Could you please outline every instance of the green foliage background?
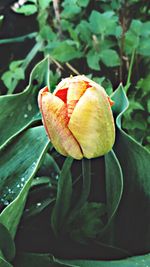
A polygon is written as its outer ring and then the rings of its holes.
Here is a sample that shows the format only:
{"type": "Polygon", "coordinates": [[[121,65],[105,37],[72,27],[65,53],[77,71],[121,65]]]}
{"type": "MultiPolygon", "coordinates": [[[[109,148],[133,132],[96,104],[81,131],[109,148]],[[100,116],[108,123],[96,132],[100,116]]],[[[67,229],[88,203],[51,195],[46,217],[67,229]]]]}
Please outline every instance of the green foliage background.
{"type": "MultiPolygon", "coordinates": [[[[95,80],[103,86],[110,95],[120,82],[127,85],[125,89],[130,101],[130,106],[124,116],[123,123],[123,128],[145,146],[149,149],[150,145],[150,115],[150,103],[149,99],[150,93],[150,77],[149,73],[150,67],[150,20],[149,1],[133,0],[128,1],[122,0],[100,0],[96,1],[82,0],[66,0],[62,1],[42,0],[28,0],[22,5],[9,4],[8,7],[14,14],[18,23],[23,15],[25,19],[24,23],[27,24],[31,17],[33,25],[35,24],[35,31],[22,36],[5,39],[0,39],[0,44],[4,46],[11,46],[13,42],[21,46],[22,51],[25,50],[26,42],[32,40],[30,47],[30,51],[24,56],[20,55],[15,58],[12,51],[9,60],[9,66],[2,67],[1,74],[1,93],[6,93],[11,94],[22,90],[27,83],[29,70],[36,63],[38,58],[42,58],[47,55],[50,55],[51,65],[50,85],[52,90],[60,79],[71,74],[75,75],[79,73],[84,74],[95,80]]],[[[1,14],[1,32],[5,27],[8,22],[6,17],[1,14]]]]}

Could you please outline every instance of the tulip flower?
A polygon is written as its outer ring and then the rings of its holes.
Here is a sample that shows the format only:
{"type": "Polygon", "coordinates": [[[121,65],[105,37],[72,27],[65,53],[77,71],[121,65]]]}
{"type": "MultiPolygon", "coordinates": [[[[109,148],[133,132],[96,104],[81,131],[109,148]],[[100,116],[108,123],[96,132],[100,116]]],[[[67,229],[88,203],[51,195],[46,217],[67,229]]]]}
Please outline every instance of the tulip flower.
{"type": "Polygon", "coordinates": [[[56,150],[61,154],[65,156],[70,156],[76,159],[89,158],[87,159],[98,157],[103,155],[110,151],[114,143],[115,137],[115,129],[111,106],[113,102],[108,96],[102,87],[93,81],[82,75],[63,79],[58,85],[53,93],[50,93],[47,87],[41,90],[40,90],[38,99],[39,105],[42,115],[43,123],[50,139],[56,150]]]}

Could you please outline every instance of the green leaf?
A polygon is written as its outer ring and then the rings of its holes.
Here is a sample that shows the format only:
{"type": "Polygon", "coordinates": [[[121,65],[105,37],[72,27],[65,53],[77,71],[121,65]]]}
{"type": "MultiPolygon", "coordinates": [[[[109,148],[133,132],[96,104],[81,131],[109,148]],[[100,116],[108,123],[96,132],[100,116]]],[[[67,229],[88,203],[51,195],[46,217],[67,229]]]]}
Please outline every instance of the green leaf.
{"type": "Polygon", "coordinates": [[[111,96],[111,98],[114,102],[114,105],[112,106],[112,110],[114,114],[114,115],[116,118],[116,123],[118,128],[120,129],[121,127],[121,119],[123,114],[127,109],[129,105],[129,103],[123,87],[121,83],[119,86],[111,96]]]}
{"type": "Polygon", "coordinates": [[[14,137],[34,122],[40,119],[41,118],[38,107],[37,102],[37,97],[39,89],[40,89],[44,86],[44,82],[46,83],[48,67],[48,58],[46,58],[38,64],[37,65],[33,70],[31,74],[29,85],[24,92],[15,95],[1,96],[0,97],[0,102],[1,110],[6,111],[1,114],[0,119],[0,126],[1,130],[0,141],[0,147],[4,146],[14,137]]]}
{"type": "Polygon", "coordinates": [[[27,16],[29,16],[35,14],[37,11],[37,6],[33,4],[27,4],[25,5],[24,5],[18,8],[13,8],[13,9],[16,13],[23,14],[27,16]]]}
{"type": "Polygon", "coordinates": [[[59,263],[51,254],[33,253],[20,253],[16,258],[14,267],[35,267],[33,266],[40,267],[58,267],[75,266],[70,264],[66,265],[66,263],[59,263]]]}
{"type": "Polygon", "coordinates": [[[148,75],[144,78],[141,78],[138,82],[136,87],[137,89],[141,89],[142,91],[142,95],[145,95],[149,93],[149,89],[150,79],[150,75],[148,75]]]}
{"type": "Polygon", "coordinates": [[[85,203],[85,204],[79,211],[73,221],[69,227],[70,227],[71,237],[78,242],[85,243],[91,239],[95,239],[103,227],[104,226],[101,218],[106,212],[106,207],[104,204],[100,203],[91,202],[89,203],[85,203]]]}
{"type": "Polygon", "coordinates": [[[83,180],[82,185],[82,191],[80,197],[79,195],[79,200],[77,202],[75,206],[71,211],[69,215],[68,222],[69,225],[71,221],[72,222],[77,215],[80,210],[85,204],[88,199],[90,193],[91,183],[91,160],[90,160],[83,158],[82,161],[82,176],[83,180]]]}
{"type": "Polygon", "coordinates": [[[3,267],[13,267],[10,263],[6,262],[7,261],[3,258],[4,257],[0,255],[0,266],[3,267]]]}
{"type": "Polygon", "coordinates": [[[4,224],[11,234],[14,237],[23,211],[29,189],[31,185],[32,179],[40,163],[42,157],[46,150],[49,143],[43,126],[30,129],[21,134],[8,145],[1,152],[0,158],[1,164],[0,163],[1,169],[0,173],[1,177],[0,179],[1,183],[0,187],[1,195],[4,200],[8,200],[12,201],[2,212],[0,215],[0,222],[4,224]]]}
{"type": "Polygon", "coordinates": [[[104,36],[105,35],[115,35],[116,25],[117,27],[117,22],[118,18],[115,16],[113,11],[107,11],[103,13],[101,13],[97,11],[93,10],[89,18],[91,31],[96,34],[100,34],[104,36]]]}
{"type": "Polygon", "coordinates": [[[80,8],[78,4],[77,6],[76,0],[64,0],[62,3],[62,5],[64,8],[62,12],[61,13],[61,18],[71,19],[81,12],[81,6],[80,8]]]}
{"type": "Polygon", "coordinates": [[[87,62],[89,67],[94,70],[100,70],[100,63],[99,65],[100,58],[100,54],[94,51],[95,50],[90,50],[87,55],[87,62]]]}
{"type": "Polygon", "coordinates": [[[72,189],[72,180],[70,170],[73,160],[72,158],[67,158],[65,162],[61,171],[60,176],[58,182],[57,193],[56,202],[52,212],[51,221],[52,228],[55,234],[57,235],[58,233],[60,234],[61,227],[62,229],[65,222],[66,216],[67,215],[71,205],[72,189]]]}
{"type": "Polygon", "coordinates": [[[56,179],[56,177],[60,174],[60,170],[56,162],[52,156],[51,156],[47,153],[44,158],[44,159],[41,163],[40,169],[38,171],[37,175],[40,176],[48,176],[53,178],[56,179]]]}
{"type": "Polygon", "coordinates": [[[145,56],[150,56],[150,45],[149,38],[144,38],[144,39],[140,41],[140,44],[137,51],[140,55],[145,56]]]}
{"type": "Polygon", "coordinates": [[[110,67],[114,67],[120,65],[120,59],[116,51],[111,49],[105,49],[107,50],[102,50],[100,54],[100,57],[102,61],[106,66],[110,67]]]}
{"type": "Polygon", "coordinates": [[[50,41],[48,42],[53,41],[58,37],[56,35],[52,30],[50,26],[51,25],[44,25],[40,31],[40,36],[45,40],[50,41]]]}
{"type": "Polygon", "coordinates": [[[150,37],[150,21],[147,21],[143,23],[142,28],[141,35],[144,37],[150,37]]]}
{"type": "Polygon", "coordinates": [[[18,80],[22,80],[26,77],[25,76],[23,68],[19,67],[21,68],[16,68],[14,72],[14,78],[16,78],[18,80]]]}
{"type": "Polygon", "coordinates": [[[78,0],[77,2],[79,6],[84,7],[85,7],[89,4],[89,0],[78,0]]]}
{"type": "Polygon", "coordinates": [[[49,7],[49,4],[53,1],[51,0],[40,0],[39,2],[38,0],[39,7],[44,10],[45,9],[49,7]]]}
{"type": "Polygon", "coordinates": [[[12,87],[12,83],[14,78],[13,77],[13,73],[10,71],[6,71],[2,76],[1,78],[4,83],[4,84],[8,89],[9,91],[12,87]]]}
{"type": "Polygon", "coordinates": [[[126,259],[109,261],[101,260],[103,261],[95,260],[81,260],[83,259],[77,260],[63,260],[54,258],[52,255],[48,254],[27,253],[20,253],[16,259],[15,266],[16,267],[30,267],[34,266],[39,267],[50,267],[48,266],[55,267],[63,266],[66,267],[68,266],[73,267],[148,267],[150,264],[150,254],[139,256],[131,257],[126,259]]]}
{"type": "Polygon", "coordinates": [[[16,68],[20,67],[23,62],[23,60],[19,60],[15,61],[12,61],[10,64],[10,69],[11,71],[15,71],[16,68]]]}
{"type": "Polygon", "coordinates": [[[124,182],[124,190],[117,216],[116,225],[117,246],[121,247],[130,251],[135,254],[136,253],[145,253],[149,251],[150,243],[150,231],[149,227],[150,223],[150,215],[149,211],[150,201],[150,181],[149,179],[150,167],[149,163],[150,159],[150,153],[145,149],[131,137],[121,130],[121,117],[123,113],[128,107],[128,102],[125,94],[122,87],[120,86],[113,95],[112,98],[115,102],[114,109],[114,113],[118,116],[116,121],[118,129],[117,137],[115,147],[114,145],[115,152],[119,161],[123,172],[124,182]]]}
{"type": "MultiPolygon", "coordinates": [[[[119,206],[121,199],[123,191],[123,176],[121,167],[119,162],[114,152],[112,151],[109,152],[109,153],[105,155],[105,162],[106,182],[106,196],[107,202],[106,200],[107,205],[108,221],[105,227],[104,228],[102,233],[105,233],[110,226],[111,228],[105,242],[107,242],[112,245],[116,245],[114,243],[114,224],[113,220],[115,216],[119,206]],[[115,191],[115,195],[114,193],[115,191]]],[[[106,234],[107,236],[107,231],[106,234]]]]}
{"type": "Polygon", "coordinates": [[[150,203],[150,187],[149,176],[150,168],[149,164],[150,158],[150,154],[141,146],[129,136],[122,131],[120,131],[119,137],[115,146],[115,151],[118,157],[123,171],[124,179],[124,192],[123,197],[118,215],[118,221],[116,227],[117,229],[118,245],[127,249],[130,249],[133,253],[148,252],[150,245],[150,233],[149,229],[150,221],[149,207],[150,203]],[[130,232],[130,243],[128,243],[127,236],[130,232]],[[125,152],[126,158],[123,155],[125,152]],[[120,227],[124,230],[122,232],[120,227]],[[126,218],[125,222],[123,218],[126,218]],[[125,159],[128,158],[128,160],[125,159]]]}
{"type": "Polygon", "coordinates": [[[132,30],[131,32],[130,30],[126,32],[125,37],[125,49],[126,53],[131,54],[132,54],[133,50],[137,49],[140,43],[140,39],[138,35],[133,33],[132,34],[132,30]]]}
{"type": "Polygon", "coordinates": [[[55,48],[53,50],[51,54],[51,56],[52,56],[57,60],[61,62],[64,62],[72,60],[72,59],[81,57],[81,52],[77,51],[77,50],[74,46],[70,44],[66,41],[62,42],[60,42],[58,46],[55,48]]]}
{"type": "Polygon", "coordinates": [[[134,34],[137,35],[141,35],[141,34],[143,31],[143,26],[144,26],[142,22],[140,20],[136,20],[134,18],[131,22],[129,30],[134,34]]]}
{"type": "Polygon", "coordinates": [[[9,232],[6,227],[2,224],[0,222],[0,251],[2,251],[2,253],[8,261],[10,261],[14,258],[15,254],[15,245],[9,232]]]}
{"type": "Polygon", "coordinates": [[[87,44],[90,44],[91,40],[91,34],[90,27],[88,22],[84,20],[83,20],[77,25],[76,30],[80,38],[83,42],[87,42],[87,44]]]}

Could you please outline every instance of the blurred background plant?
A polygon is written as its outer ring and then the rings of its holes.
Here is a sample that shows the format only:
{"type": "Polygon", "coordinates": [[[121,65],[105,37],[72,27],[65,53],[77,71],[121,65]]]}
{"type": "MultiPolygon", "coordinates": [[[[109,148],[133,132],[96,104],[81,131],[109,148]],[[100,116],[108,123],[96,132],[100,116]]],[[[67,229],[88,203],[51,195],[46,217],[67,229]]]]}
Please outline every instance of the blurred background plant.
{"type": "Polygon", "coordinates": [[[0,94],[9,94],[21,92],[28,83],[29,74],[34,65],[45,56],[49,55],[51,63],[50,78],[50,83],[52,91],[61,78],[70,75],[85,74],[103,86],[110,95],[122,81],[130,101],[130,105],[123,118],[123,128],[137,140],[143,144],[146,148],[150,149],[150,103],[149,99],[150,95],[150,16],[150,2],[143,0],[115,0],[111,1],[107,0],[66,0],[62,1],[56,0],[21,0],[17,1],[9,0],[0,0],[0,52],[1,56],[0,69],[0,94]]]}

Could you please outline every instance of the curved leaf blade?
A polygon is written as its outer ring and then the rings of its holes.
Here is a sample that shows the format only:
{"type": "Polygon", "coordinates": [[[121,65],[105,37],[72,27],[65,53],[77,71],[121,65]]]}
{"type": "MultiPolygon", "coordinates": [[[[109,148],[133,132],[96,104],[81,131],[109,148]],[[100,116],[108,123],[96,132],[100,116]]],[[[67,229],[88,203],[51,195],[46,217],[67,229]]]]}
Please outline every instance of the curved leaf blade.
{"type": "Polygon", "coordinates": [[[21,93],[13,95],[10,95],[0,96],[0,102],[1,110],[3,110],[3,113],[1,113],[0,120],[1,135],[0,136],[0,149],[6,145],[10,140],[26,128],[34,122],[40,119],[41,119],[37,103],[37,99],[38,91],[44,84],[42,83],[46,82],[47,77],[48,73],[48,58],[45,58],[45,59],[36,65],[31,74],[29,84],[25,91],[21,93]]]}
{"type": "Polygon", "coordinates": [[[0,222],[0,249],[7,260],[11,261],[14,258],[15,254],[15,245],[9,232],[6,227],[2,224],[0,222]]]}
{"type": "Polygon", "coordinates": [[[32,179],[38,167],[43,156],[46,152],[49,142],[45,132],[44,127],[40,126],[41,127],[36,127],[28,130],[23,133],[18,137],[1,152],[1,157],[0,157],[2,169],[0,173],[1,177],[1,192],[5,191],[6,186],[11,189],[11,192],[8,189],[8,193],[12,193],[12,189],[15,193],[11,203],[4,209],[0,215],[0,222],[4,224],[11,234],[14,237],[26,200],[29,189],[31,185],[32,179]],[[21,186],[17,187],[18,183],[21,186]]]}

